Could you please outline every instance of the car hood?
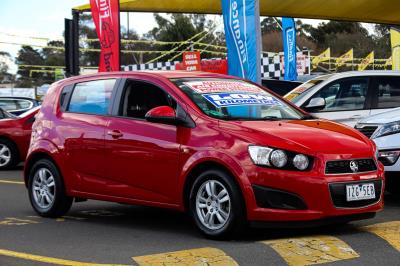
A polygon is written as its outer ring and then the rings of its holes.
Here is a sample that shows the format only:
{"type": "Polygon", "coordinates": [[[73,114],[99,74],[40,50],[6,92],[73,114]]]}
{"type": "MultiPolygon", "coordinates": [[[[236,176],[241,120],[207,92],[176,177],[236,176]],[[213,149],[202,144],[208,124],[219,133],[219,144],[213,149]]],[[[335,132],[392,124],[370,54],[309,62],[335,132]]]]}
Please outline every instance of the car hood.
{"type": "Polygon", "coordinates": [[[294,121],[241,121],[235,123],[242,128],[240,135],[249,137],[253,143],[263,145],[300,152],[307,152],[310,154],[320,153],[333,154],[343,154],[370,153],[374,150],[370,140],[355,130],[351,128],[337,123],[324,120],[296,120],[294,121]],[[245,135],[243,131],[248,131],[245,135]]]}
{"type": "Polygon", "coordinates": [[[384,124],[393,122],[398,121],[400,120],[400,108],[395,108],[385,112],[370,116],[366,118],[359,121],[358,123],[363,124],[384,124]]]}

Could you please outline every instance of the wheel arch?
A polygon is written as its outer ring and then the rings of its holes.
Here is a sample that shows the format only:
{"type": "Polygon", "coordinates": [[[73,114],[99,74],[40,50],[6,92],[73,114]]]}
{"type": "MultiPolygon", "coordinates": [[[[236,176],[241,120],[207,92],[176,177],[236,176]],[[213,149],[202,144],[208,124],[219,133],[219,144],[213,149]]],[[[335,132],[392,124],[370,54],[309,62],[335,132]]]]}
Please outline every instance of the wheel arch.
{"type": "Polygon", "coordinates": [[[188,210],[189,203],[190,191],[192,185],[196,179],[199,174],[203,172],[211,169],[215,169],[220,170],[233,177],[233,181],[238,187],[245,205],[247,205],[247,201],[245,196],[247,184],[241,176],[245,174],[242,169],[239,165],[232,167],[233,165],[228,166],[221,161],[214,158],[203,158],[203,160],[200,160],[193,164],[187,171],[184,179],[184,183],[182,191],[182,206],[184,211],[188,210]],[[240,167],[238,170],[237,167],[240,167]]]}
{"type": "Polygon", "coordinates": [[[24,180],[26,187],[28,184],[28,180],[31,168],[36,162],[42,159],[46,159],[52,162],[60,173],[61,173],[60,169],[56,161],[49,153],[41,150],[34,152],[29,155],[29,159],[25,162],[24,171],[24,180]]]}

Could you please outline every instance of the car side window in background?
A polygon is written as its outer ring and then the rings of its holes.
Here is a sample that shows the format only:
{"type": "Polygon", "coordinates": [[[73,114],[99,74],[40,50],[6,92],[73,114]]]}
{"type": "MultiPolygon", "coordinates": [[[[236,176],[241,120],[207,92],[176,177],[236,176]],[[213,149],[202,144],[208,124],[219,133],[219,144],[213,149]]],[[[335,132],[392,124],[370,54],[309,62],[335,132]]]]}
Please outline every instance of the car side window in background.
{"type": "Polygon", "coordinates": [[[7,111],[14,110],[18,110],[17,105],[15,101],[11,99],[3,99],[5,100],[0,100],[0,107],[5,110],[7,111]]]}
{"type": "Polygon", "coordinates": [[[102,115],[106,115],[108,112],[111,97],[114,86],[116,82],[116,79],[108,79],[106,80],[98,80],[80,83],[76,84],[72,93],[71,99],[68,106],[67,111],[72,112],[94,114],[102,115]]]}
{"type": "Polygon", "coordinates": [[[378,90],[378,97],[377,108],[387,108],[400,107],[400,78],[398,77],[376,77],[376,83],[378,90]]]}
{"type": "Polygon", "coordinates": [[[151,109],[161,106],[170,106],[175,109],[176,107],[176,103],[174,99],[162,89],[152,84],[144,82],[138,81],[128,80],[124,90],[124,94],[123,98],[121,102],[121,106],[119,115],[121,116],[134,118],[141,119],[145,119],[145,114],[151,109]]]}
{"type": "Polygon", "coordinates": [[[364,109],[365,102],[368,89],[368,80],[367,76],[362,78],[357,78],[345,79],[339,80],[329,84],[323,88],[311,98],[316,98],[320,97],[324,99],[326,103],[325,108],[321,110],[321,112],[328,111],[336,111],[359,110],[364,109]]]}
{"type": "Polygon", "coordinates": [[[23,100],[16,100],[16,105],[18,110],[21,109],[29,109],[33,107],[33,103],[31,101],[23,100]]]}

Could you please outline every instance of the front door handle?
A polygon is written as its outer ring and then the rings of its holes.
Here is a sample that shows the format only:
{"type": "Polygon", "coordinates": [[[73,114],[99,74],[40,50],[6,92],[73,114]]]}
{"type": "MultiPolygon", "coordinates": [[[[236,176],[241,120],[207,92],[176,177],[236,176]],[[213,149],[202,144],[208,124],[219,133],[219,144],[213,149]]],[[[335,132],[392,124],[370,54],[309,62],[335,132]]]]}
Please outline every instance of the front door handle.
{"type": "Polygon", "coordinates": [[[112,138],[117,139],[122,137],[124,135],[118,130],[111,130],[113,131],[109,131],[108,130],[107,135],[110,135],[112,138]]]}

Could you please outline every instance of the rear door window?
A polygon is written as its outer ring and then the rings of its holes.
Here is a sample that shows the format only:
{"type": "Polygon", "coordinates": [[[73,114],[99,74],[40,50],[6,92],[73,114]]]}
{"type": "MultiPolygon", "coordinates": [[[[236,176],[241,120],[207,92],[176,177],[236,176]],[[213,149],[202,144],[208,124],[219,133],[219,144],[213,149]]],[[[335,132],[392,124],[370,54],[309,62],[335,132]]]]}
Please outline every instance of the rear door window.
{"type": "Polygon", "coordinates": [[[400,107],[400,77],[393,77],[388,76],[384,77],[375,77],[376,83],[375,81],[376,86],[375,88],[377,91],[378,95],[377,99],[376,108],[380,109],[400,107]]]}
{"type": "Polygon", "coordinates": [[[68,106],[67,111],[71,112],[92,114],[103,115],[107,115],[109,109],[111,96],[116,83],[116,79],[107,79],[103,80],[99,80],[84,82],[76,84],[73,90],[70,101],[68,106]]]}

